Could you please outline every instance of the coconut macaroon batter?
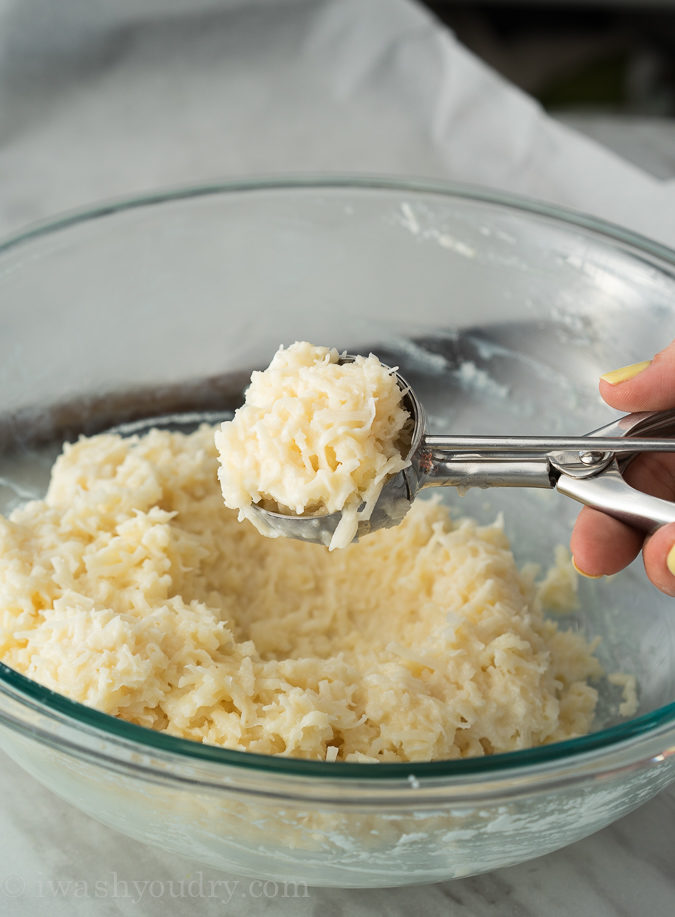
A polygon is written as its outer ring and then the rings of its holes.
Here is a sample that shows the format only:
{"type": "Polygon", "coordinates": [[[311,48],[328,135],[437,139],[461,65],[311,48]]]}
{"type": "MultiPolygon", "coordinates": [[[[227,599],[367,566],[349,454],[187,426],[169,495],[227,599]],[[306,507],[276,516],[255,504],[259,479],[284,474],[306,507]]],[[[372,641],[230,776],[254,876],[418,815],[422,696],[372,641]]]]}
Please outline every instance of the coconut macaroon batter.
{"type": "MultiPolygon", "coordinates": [[[[527,747],[587,732],[592,720],[597,692],[588,682],[601,671],[586,640],[545,618],[532,576],[518,571],[501,526],[481,526],[469,519],[453,521],[442,503],[418,499],[400,527],[379,531],[339,551],[290,540],[265,538],[222,505],[213,428],[205,426],[190,435],[154,430],[143,436],[99,435],[66,447],[54,467],[46,499],[28,503],[0,521],[0,659],[51,689],[115,716],[171,734],[241,750],[317,759],[377,762],[455,758],[527,747]]],[[[546,586],[549,601],[557,599],[551,579],[546,586]]]]}
{"type": "Polygon", "coordinates": [[[411,463],[401,454],[401,436],[411,418],[401,405],[402,395],[394,375],[375,355],[356,356],[353,362],[340,363],[337,350],[298,341],[287,348],[280,347],[265,372],[253,372],[244,405],[236,411],[233,421],[225,421],[215,437],[220,454],[219,476],[226,506],[239,511],[239,519],[248,519],[265,535],[275,536],[251,509],[252,503],[284,514],[326,513],[341,512],[341,517],[328,548],[343,548],[354,539],[360,519],[369,520],[386,479],[411,463]]]}

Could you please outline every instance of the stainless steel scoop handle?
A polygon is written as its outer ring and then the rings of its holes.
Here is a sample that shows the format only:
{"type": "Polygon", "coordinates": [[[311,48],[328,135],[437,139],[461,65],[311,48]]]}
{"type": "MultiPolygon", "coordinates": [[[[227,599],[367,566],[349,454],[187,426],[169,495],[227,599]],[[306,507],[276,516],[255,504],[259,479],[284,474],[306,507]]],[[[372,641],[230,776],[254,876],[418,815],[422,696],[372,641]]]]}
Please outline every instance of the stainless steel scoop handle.
{"type": "MultiPolygon", "coordinates": [[[[643,493],[630,486],[625,480],[622,473],[632,459],[643,451],[638,441],[639,451],[624,459],[614,458],[608,467],[595,477],[579,479],[562,474],[555,485],[558,491],[584,504],[600,510],[635,528],[651,533],[661,526],[675,522],[675,503],[643,493]]],[[[627,445],[633,445],[634,438],[639,434],[657,433],[671,431],[675,432],[675,411],[637,413],[624,416],[615,422],[588,435],[599,443],[603,436],[623,435],[627,445]]]]}
{"type": "Polygon", "coordinates": [[[561,475],[555,487],[561,493],[581,503],[599,510],[633,527],[649,533],[664,525],[675,522],[675,504],[671,502],[648,495],[631,487],[624,479],[616,461],[596,478],[577,479],[561,475]]]}
{"type": "Polygon", "coordinates": [[[648,435],[675,431],[675,411],[638,413],[625,416],[583,437],[497,437],[423,436],[418,453],[418,488],[437,485],[467,487],[519,486],[548,488],[554,487],[561,493],[643,530],[652,531],[662,525],[675,521],[675,504],[637,491],[624,480],[622,471],[636,455],[645,452],[675,452],[675,438],[652,438],[648,435]]]}

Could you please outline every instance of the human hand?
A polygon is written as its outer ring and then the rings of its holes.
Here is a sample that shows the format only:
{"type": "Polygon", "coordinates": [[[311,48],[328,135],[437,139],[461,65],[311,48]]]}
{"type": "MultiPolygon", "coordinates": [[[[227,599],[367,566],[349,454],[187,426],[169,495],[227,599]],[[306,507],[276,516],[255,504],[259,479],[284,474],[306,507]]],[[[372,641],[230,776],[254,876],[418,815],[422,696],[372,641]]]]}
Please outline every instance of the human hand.
{"type": "MultiPolygon", "coordinates": [[[[579,514],[571,538],[571,549],[575,566],[582,575],[594,577],[616,573],[633,561],[642,550],[645,569],[648,577],[657,588],[668,595],[675,596],[675,523],[664,526],[645,538],[644,534],[599,511],[585,507],[579,514]]],[[[602,376],[600,382],[600,394],[609,405],[625,412],[675,409],[675,340],[670,345],[651,360],[625,367],[602,376]]],[[[625,476],[628,483],[646,493],[671,501],[675,500],[675,453],[644,454],[630,464],[625,476]]]]}

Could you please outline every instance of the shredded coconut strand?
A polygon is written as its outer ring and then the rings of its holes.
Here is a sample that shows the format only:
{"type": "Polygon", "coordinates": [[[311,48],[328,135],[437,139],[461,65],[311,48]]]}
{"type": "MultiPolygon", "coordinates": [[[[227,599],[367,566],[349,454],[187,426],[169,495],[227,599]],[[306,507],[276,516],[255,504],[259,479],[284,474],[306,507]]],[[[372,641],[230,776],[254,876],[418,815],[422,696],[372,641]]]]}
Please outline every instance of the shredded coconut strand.
{"type": "Polygon", "coordinates": [[[299,341],[286,349],[280,347],[266,371],[253,373],[244,404],[215,436],[220,455],[219,475],[225,505],[239,511],[239,519],[249,519],[263,535],[274,535],[251,509],[251,504],[287,514],[342,512],[342,519],[329,544],[330,549],[345,547],[354,539],[360,519],[368,520],[387,477],[410,464],[402,455],[398,442],[410,415],[401,407],[401,393],[394,376],[375,356],[357,356],[353,362],[340,364],[338,351],[299,341]]]}
{"type": "Polygon", "coordinates": [[[452,522],[443,504],[418,499],[401,526],[376,533],[340,551],[284,539],[266,539],[224,507],[217,482],[218,459],[210,426],[188,435],[155,430],[142,437],[96,436],[66,447],[56,463],[46,500],[30,502],[0,522],[0,659],[51,689],[125,720],[198,741],[249,751],[317,759],[380,762],[456,758],[529,747],[587,732],[597,698],[587,679],[600,674],[600,667],[585,639],[544,617],[532,576],[520,575],[500,525],[482,527],[468,518],[452,522]]]}

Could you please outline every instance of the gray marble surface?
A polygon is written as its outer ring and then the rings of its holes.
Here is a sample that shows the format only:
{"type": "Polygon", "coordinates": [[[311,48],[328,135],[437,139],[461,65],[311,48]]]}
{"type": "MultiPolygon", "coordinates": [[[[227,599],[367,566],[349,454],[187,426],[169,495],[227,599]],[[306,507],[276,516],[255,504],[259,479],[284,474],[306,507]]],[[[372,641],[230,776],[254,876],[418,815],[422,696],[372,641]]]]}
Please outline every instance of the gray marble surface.
{"type": "MultiPolygon", "coordinates": [[[[568,119],[587,139],[546,117],[534,103],[483,67],[411,1],[401,0],[296,0],[292,3],[233,0],[121,0],[114,4],[93,4],[78,0],[0,0],[0,232],[7,233],[57,212],[120,195],[238,175],[310,171],[394,173],[481,183],[589,211],[675,245],[672,123],[654,125],[568,119]]],[[[570,847],[522,865],[481,876],[420,888],[367,891],[310,889],[307,898],[260,897],[261,887],[141,845],[99,824],[57,799],[2,755],[0,769],[0,913],[2,917],[202,914],[358,915],[377,914],[621,917],[671,917],[675,911],[675,786],[618,823],[570,847]],[[175,896],[181,878],[197,895],[175,896]],[[222,896],[199,895],[201,887],[223,889],[222,896]]]]}
{"type": "Polygon", "coordinates": [[[256,917],[260,915],[344,917],[367,915],[452,915],[458,917],[625,917],[671,917],[675,910],[675,785],[633,813],[603,831],[553,854],[488,874],[421,887],[368,890],[310,888],[285,898],[281,886],[265,885],[265,877],[244,878],[226,874],[130,840],[86,816],[48,792],[3,755],[0,770],[2,860],[0,864],[0,914],[24,917],[47,914],[51,917],[95,917],[142,914],[151,917],[177,917],[186,913],[256,917]]]}

